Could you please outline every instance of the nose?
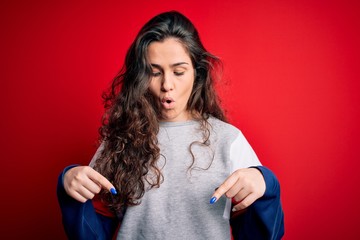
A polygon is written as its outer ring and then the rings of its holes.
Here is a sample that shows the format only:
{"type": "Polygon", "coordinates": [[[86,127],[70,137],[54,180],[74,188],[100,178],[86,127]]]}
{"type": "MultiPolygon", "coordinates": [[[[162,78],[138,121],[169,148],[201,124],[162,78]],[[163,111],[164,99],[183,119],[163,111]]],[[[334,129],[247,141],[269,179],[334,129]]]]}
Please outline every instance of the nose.
{"type": "Polygon", "coordinates": [[[174,84],[171,74],[164,74],[163,77],[162,82],[161,89],[163,92],[167,92],[173,90],[174,88],[174,84]]]}

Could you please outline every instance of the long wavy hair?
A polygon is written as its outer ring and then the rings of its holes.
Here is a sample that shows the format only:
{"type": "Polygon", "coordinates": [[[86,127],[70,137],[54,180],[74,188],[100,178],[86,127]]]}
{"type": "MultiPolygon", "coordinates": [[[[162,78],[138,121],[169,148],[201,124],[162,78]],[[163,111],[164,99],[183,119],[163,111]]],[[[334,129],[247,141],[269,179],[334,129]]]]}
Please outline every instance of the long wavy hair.
{"type": "Polygon", "coordinates": [[[144,25],[131,45],[127,53],[124,65],[113,81],[111,87],[103,95],[105,110],[102,125],[99,130],[103,149],[95,164],[94,168],[111,181],[118,191],[118,195],[114,197],[106,191],[101,192],[100,197],[106,200],[114,211],[119,212],[127,206],[138,205],[147,188],[159,187],[163,178],[161,169],[157,166],[157,162],[161,155],[158,145],[157,135],[159,131],[159,117],[160,111],[153,97],[148,90],[152,71],[151,66],[147,58],[147,51],[150,44],[155,41],[161,42],[168,38],[176,38],[186,49],[194,66],[195,78],[193,88],[186,109],[191,112],[193,118],[200,121],[203,134],[203,140],[194,144],[209,145],[210,127],[208,121],[209,115],[226,122],[225,116],[214,88],[214,83],[218,75],[216,70],[222,65],[218,58],[206,51],[200,40],[197,30],[188,18],[175,10],[157,15],[144,25]]]}

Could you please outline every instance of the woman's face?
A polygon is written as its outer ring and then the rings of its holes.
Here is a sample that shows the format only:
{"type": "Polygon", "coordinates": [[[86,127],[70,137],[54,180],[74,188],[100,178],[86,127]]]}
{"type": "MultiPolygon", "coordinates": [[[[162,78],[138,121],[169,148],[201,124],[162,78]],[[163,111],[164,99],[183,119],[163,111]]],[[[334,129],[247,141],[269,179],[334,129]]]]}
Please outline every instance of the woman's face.
{"type": "Polygon", "coordinates": [[[189,55],[181,43],[173,38],[169,38],[161,42],[153,42],[149,45],[147,55],[152,68],[152,76],[149,88],[150,91],[159,102],[161,113],[161,120],[166,121],[185,121],[191,119],[191,115],[187,108],[187,104],[193,87],[194,79],[194,68],[189,55]]]}

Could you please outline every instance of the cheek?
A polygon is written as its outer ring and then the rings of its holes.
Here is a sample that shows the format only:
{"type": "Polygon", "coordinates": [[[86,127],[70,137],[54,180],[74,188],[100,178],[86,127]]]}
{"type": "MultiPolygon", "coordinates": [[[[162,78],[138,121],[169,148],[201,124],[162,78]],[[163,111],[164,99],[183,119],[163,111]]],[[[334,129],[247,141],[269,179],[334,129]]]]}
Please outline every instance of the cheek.
{"type": "Polygon", "coordinates": [[[194,85],[194,80],[192,77],[187,83],[185,87],[184,85],[183,93],[184,95],[182,96],[186,97],[186,102],[188,102],[192,93],[194,85]]]}
{"type": "Polygon", "coordinates": [[[185,90],[186,94],[189,95],[190,95],[193,89],[193,84],[189,84],[185,90]]]}
{"type": "Polygon", "coordinates": [[[149,85],[149,91],[154,95],[156,95],[158,92],[158,88],[159,88],[157,83],[155,82],[157,81],[151,81],[149,85]]]}
{"type": "Polygon", "coordinates": [[[193,89],[194,85],[194,77],[191,77],[187,83],[186,88],[186,92],[191,93],[193,89]]]}

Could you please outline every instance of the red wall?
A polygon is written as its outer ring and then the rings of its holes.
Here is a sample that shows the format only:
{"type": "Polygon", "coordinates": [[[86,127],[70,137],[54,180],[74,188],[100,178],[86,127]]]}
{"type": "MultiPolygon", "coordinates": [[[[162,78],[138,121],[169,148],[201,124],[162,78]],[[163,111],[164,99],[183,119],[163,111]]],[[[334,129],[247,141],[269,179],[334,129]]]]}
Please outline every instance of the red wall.
{"type": "Polygon", "coordinates": [[[264,164],[274,170],[281,182],[286,232],[285,239],[353,239],[360,235],[359,223],[360,203],[358,182],[359,150],[359,108],[360,4],[356,1],[223,1],[184,1],[142,0],[125,4],[120,1],[87,1],[74,3],[63,1],[2,1],[0,5],[1,87],[1,167],[1,238],[21,239],[29,236],[39,239],[64,239],[55,191],[58,173],[69,163],[87,163],[94,152],[102,110],[100,95],[122,64],[125,52],[140,27],[152,16],[166,10],[176,9],[187,15],[198,27],[206,47],[224,60],[226,84],[220,89],[232,123],[241,128],[264,164]]]}

